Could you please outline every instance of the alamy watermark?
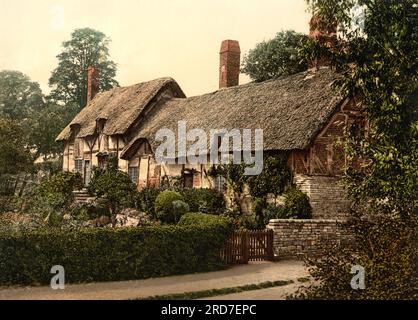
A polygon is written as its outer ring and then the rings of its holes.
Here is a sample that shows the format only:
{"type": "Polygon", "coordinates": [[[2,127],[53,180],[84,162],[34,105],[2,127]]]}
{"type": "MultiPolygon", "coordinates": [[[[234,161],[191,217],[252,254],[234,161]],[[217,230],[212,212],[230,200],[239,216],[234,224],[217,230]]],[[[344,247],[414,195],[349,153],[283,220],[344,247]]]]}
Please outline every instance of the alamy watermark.
{"type": "Polygon", "coordinates": [[[155,141],[162,143],[156,148],[155,157],[158,164],[209,164],[213,165],[222,164],[246,164],[244,175],[257,175],[261,173],[263,169],[263,129],[254,129],[254,147],[253,144],[253,129],[210,129],[209,134],[204,130],[197,128],[187,130],[187,121],[178,121],[177,133],[167,128],[160,129],[156,132],[155,141]]]}
{"type": "Polygon", "coordinates": [[[63,6],[61,5],[55,5],[50,8],[51,15],[52,15],[50,23],[51,27],[55,30],[60,30],[64,27],[65,21],[65,11],[63,6]]]}
{"type": "Polygon", "coordinates": [[[359,265],[353,265],[351,269],[351,274],[355,274],[351,280],[350,284],[352,289],[355,290],[363,290],[366,288],[365,283],[365,270],[363,266],[359,265]]]}
{"type": "Polygon", "coordinates": [[[65,289],[65,271],[63,266],[59,265],[53,265],[49,273],[56,274],[51,278],[50,285],[53,290],[61,289],[61,290],[65,289]]]}

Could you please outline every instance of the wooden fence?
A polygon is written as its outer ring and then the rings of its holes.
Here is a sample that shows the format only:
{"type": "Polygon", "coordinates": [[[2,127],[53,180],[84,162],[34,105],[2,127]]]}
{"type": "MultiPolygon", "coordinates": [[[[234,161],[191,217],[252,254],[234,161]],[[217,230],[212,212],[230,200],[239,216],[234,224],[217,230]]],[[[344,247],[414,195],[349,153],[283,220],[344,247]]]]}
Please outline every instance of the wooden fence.
{"type": "Polygon", "coordinates": [[[244,264],[250,261],[274,260],[273,245],[273,230],[263,230],[251,231],[245,230],[247,231],[239,231],[232,234],[221,254],[221,258],[228,264],[235,264],[239,263],[244,264]]]}

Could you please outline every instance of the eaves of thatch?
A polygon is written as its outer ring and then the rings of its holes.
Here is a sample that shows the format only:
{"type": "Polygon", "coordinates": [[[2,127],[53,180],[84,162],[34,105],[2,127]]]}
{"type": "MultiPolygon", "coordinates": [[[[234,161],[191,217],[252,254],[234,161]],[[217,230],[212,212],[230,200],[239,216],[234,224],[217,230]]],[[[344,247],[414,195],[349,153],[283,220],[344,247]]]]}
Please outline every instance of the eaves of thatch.
{"type": "Polygon", "coordinates": [[[124,134],[134,123],[155,97],[170,86],[176,97],[186,97],[178,85],[172,78],[161,78],[155,80],[141,83],[126,87],[118,87],[106,92],[100,93],[80,111],[67,127],[63,129],[56,139],[58,141],[68,140],[71,136],[71,132],[72,128],[78,128],[77,137],[86,137],[95,134],[97,121],[101,120],[104,122],[103,133],[109,135],[124,134]]]}
{"type": "Polygon", "coordinates": [[[122,158],[129,158],[133,149],[137,148],[139,141],[147,140],[154,151],[158,144],[155,140],[156,133],[159,129],[166,128],[176,133],[178,121],[186,121],[188,130],[196,128],[202,129],[209,133],[211,129],[263,129],[264,143],[264,150],[287,150],[304,149],[308,147],[339,106],[343,98],[332,85],[337,76],[335,72],[328,68],[322,68],[318,70],[311,70],[293,75],[259,83],[251,83],[219,90],[215,92],[195,97],[163,100],[158,103],[141,123],[137,136],[125,148],[121,153],[122,158]]]}

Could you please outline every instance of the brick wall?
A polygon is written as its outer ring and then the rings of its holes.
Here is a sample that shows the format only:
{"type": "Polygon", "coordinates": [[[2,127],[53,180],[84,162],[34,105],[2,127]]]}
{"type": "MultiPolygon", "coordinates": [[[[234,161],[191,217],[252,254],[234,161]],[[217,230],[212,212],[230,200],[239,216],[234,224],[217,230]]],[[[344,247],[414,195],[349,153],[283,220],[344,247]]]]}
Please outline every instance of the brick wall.
{"type": "Polygon", "coordinates": [[[342,219],[346,217],[349,211],[350,201],[345,198],[343,188],[340,184],[340,179],[336,177],[312,175],[295,175],[295,182],[301,189],[304,192],[309,196],[311,205],[313,209],[313,219],[342,219]]]}
{"type": "Polygon", "coordinates": [[[272,219],[266,228],[274,230],[274,252],[277,257],[283,259],[301,259],[305,257],[316,257],[321,255],[327,244],[345,244],[352,243],[352,239],[348,231],[340,227],[340,220],[315,219],[309,220],[283,219],[272,219]]]}

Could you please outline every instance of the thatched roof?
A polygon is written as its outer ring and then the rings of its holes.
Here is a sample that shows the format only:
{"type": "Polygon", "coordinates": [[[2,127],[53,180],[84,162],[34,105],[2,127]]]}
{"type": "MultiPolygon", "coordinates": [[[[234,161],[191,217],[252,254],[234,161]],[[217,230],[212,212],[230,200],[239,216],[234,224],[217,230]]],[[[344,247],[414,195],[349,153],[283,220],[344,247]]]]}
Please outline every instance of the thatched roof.
{"type": "Polygon", "coordinates": [[[74,126],[79,126],[78,137],[85,137],[95,134],[97,120],[106,120],[102,133],[109,135],[124,134],[137,119],[153,98],[168,87],[172,88],[177,97],[185,97],[184,93],[172,78],[161,78],[152,81],[141,83],[126,87],[118,87],[106,92],[100,93],[84,108],[80,112],[64,130],[59,135],[56,140],[60,141],[69,139],[71,135],[71,128],[74,126]]]}
{"type": "Polygon", "coordinates": [[[146,139],[154,150],[158,145],[154,140],[156,132],[162,128],[168,128],[177,133],[177,123],[182,120],[187,122],[187,129],[199,128],[204,129],[208,134],[210,129],[264,129],[264,150],[281,150],[304,149],[310,144],[335,111],[342,99],[332,86],[337,74],[328,68],[323,68],[315,71],[311,70],[294,75],[260,83],[253,83],[222,89],[212,93],[188,98],[166,100],[156,105],[142,122],[136,138],[129,143],[122,153],[122,157],[129,157],[131,153],[130,149],[136,148],[139,139],[146,139]]]}

